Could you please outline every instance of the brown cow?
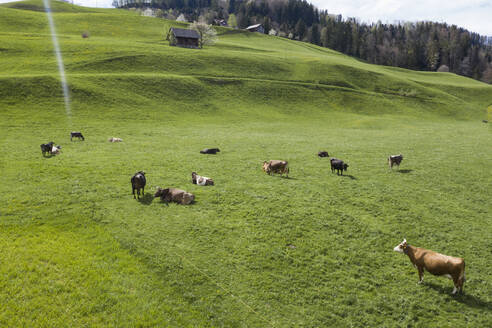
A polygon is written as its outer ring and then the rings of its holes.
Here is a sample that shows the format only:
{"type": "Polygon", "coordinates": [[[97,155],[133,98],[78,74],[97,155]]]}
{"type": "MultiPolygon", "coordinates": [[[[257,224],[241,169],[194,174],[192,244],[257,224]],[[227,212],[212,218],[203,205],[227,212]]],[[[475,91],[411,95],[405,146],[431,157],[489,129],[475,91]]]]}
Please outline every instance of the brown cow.
{"type": "Polygon", "coordinates": [[[183,205],[187,205],[193,202],[195,197],[194,195],[183,190],[175,188],[168,188],[164,189],[160,188],[157,188],[157,190],[154,196],[156,197],[160,197],[162,201],[167,202],[175,202],[183,205]]]}
{"type": "Polygon", "coordinates": [[[268,161],[264,161],[263,164],[263,171],[270,175],[274,174],[275,173],[283,175],[284,173],[288,178],[289,170],[288,163],[287,161],[275,160],[272,160],[268,161]]]}
{"type": "Polygon", "coordinates": [[[412,263],[417,269],[419,274],[419,283],[423,283],[423,275],[425,270],[434,275],[439,276],[445,276],[453,280],[454,286],[452,294],[455,294],[458,290],[462,292],[465,280],[465,263],[463,259],[444,255],[433,251],[413,246],[408,245],[405,238],[402,242],[394,248],[394,251],[406,254],[412,263]]]}

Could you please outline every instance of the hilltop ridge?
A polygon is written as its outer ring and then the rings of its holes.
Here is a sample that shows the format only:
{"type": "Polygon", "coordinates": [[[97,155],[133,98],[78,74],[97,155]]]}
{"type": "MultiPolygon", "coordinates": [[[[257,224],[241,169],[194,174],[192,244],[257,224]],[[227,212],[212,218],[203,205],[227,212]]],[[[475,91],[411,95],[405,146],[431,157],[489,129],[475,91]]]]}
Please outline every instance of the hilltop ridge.
{"type": "MultiPolygon", "coordinates": [[[[218,27],[219,43],[201,50],[194,50],[170,47],[164,39],[169,26],[187,26],[184,24],[155,18],[143,17],[129,11],[113,9],[90,9],[54,1],[55,20],[74,102],[83,106],[81,96],[99,94],[93,87],[109,81],[121,93],[112,95],[112,105],[125,106],[126,96],[139,90],[138,83],[145,87],[145,93],[137,95],[146,103],[168,99],[173,93],[166,85],[183,91],[192,86],[198,93],[207,95],[204,99],[221,98],[221,95],[232,94],[248,103],[260,99],[266,101],[276,95],[289,97],[285,107],[311,105],[321,111],[332,110],[369,114],[394,113],[409,115],[435,114],[460,118],[480,117],[491,102],[489,95],[492,86],[449,73],[417,72],[403,69],[367,64],[329,49],[276,37],[218,27]],[[84,31],[91,33],[89,39],[80,38],[84,31]]],[[[41,76],[56,76],[57,72],[45,17],[41,0],[0,5],[0,26],[3,32],[0,71],[1,82],[8,85],[10,75],[18,76],[17,83],[27,83],[41,76]]],[[[35,85],[33,93],[40,92],[35,85]]],[[[98,102],[96,97],[90,102],[98,102]]]]}

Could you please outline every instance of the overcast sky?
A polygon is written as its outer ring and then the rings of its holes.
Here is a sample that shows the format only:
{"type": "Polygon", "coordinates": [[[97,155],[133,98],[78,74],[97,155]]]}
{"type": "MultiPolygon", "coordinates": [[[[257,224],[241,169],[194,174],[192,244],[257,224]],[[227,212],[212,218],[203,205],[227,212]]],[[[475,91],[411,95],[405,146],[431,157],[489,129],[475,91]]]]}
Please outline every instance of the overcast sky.
{"type": "MultiPolygon", "coordinates": [[[[345,17],[355,17],[365,22],[376,22],[380,20],[384,23],[392,23],[396,21],[418,21],[427,20],[454,24],[480,34],[485,35],[492,36],[492,0],[371,0],[311,0],[311,2],[321,9],[327,9],[329,13],[336,14],[341,14],[345,17]]],[[[112,0],[74,0],[74,3],[87,6],[98,7],[111,7],[112,0]]],[[[8,2],[12,0],[0,0],[0,2],[8,2]]]]}
{"type": "Polygon", "coordinates": [[[319,9],[327,9],[329,13],[336,14],[341,14],[345,17],[355,17],[366,22],[376,22],[380,20],[384,23],[392,23],[395,21],[418,21],[427,20],[454,24],[484,35],[492,36],[492,0],[374,0],[370,1],[366,0],[311,0],[319,9]]]}

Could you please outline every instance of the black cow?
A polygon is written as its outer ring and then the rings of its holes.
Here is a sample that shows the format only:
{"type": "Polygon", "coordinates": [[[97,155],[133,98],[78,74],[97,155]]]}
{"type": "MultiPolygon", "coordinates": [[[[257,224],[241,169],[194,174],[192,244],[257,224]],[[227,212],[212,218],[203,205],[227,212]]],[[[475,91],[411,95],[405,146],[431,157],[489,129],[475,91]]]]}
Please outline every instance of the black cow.
{"type": "Polygon", "coordinates": [[[323,157],[329,157],[329,156],[328,152],[324,151],[320,151],[319,153],[318,151],[318,157],[322,158],[323,157]]]}
{"type": "Polygon", "coordinates": [[[393,166],[396,165],[398,166],[398,170],[403,159],[403,155],[401,154],[397,155],[390,155],[388,158],[388,164],[391,169],[392,169],[393,166]]]}
{"type": "Polygon", "coordinates": [[[215,154],[221,151],[217,148],[206,148],[202,150],[199,152],[202,154],[215,154]]]}
{"type": "Polygon", "coordinates": [[[81,132],[72,132],[70,133],[71,137],[70,136],[72,142],[72,138],[78,138],[80,140],[81,138],[84,142],[85,139],[81,132]]]}
{"type": "Polygon", "coordinates": [[[139,199],[140,193],[140,189],[142,189],[142,195],[144,195],[144,190],[146,183],[145,172],[141,171],[139,171],[131,178],[132,190],[133,196],[134,194],[134,199],[136,198],[135,195],[135,189],[137,190],[137,194],[139,199]]]}
{"type": "Polygon", "coordinates": [[[50,141],[52,142],[50,142],[46,144],[42,144],[40,145],[43,156],[47,153],[51,155],[52,154],[52,150],[53,148],[54,142],[50,141]]]}
{"type": "Polygon", "coordinates": [[[338,176],[341,172],[341,175],[343,175],[343,171],[347,171],[347,169],[349,165],[345,163],[341,160],[334,158],[332,158],[331,160],[330,158],[331,170],[333,174],[334,170],[337,170],[337,174],[338,176]]]}

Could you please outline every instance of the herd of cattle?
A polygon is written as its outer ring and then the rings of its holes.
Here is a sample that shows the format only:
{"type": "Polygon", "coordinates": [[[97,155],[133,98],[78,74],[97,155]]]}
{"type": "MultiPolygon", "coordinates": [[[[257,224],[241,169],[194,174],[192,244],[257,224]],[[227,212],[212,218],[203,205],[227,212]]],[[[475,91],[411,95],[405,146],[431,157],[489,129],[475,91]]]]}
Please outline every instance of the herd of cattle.
{"type": "MultiPolygon", "coordinates": [[[[462,292],[465,279],[465,264],[463,259],[444,255],[418,247],[410,246],[405,239],[404,241],[395,247],[394,251],[400,252],[406,254],[409,258],[412,264],[417,268],[419,276],[419,283],[423,282],[423,278],[424,270],[434,275],[447,277],[453,280],[454,286],[453,295],[458,291],[462,292]]],[[[195,197],[193,194],[177,188],[167,188],[163,189],[158,187],[154,195],[166,203],[173,202],[184,205],[193,204],[195,197]]],[[[265,173],[270,175],[277,174],[288,176],[289,172],[288,162],[280,160],[272,160],[268,161],[264,161],[262,168],[265,173]]],[[[145,172],[140,171],[131,176],[132,193],[135,199],[140,197],[140,190],[143,197],[146,184],[145,172]]],[[[347,171],[349,165],[342,160],[334,158],[330,158],[331,169],[332,173],[336,170],[338,175],[343,175],[343,171],[347,171]]],[[[200,176],[195,172],[191,173],[191,183],[202,186],[213,186],[214,182],[211,178],[200,176]]],[[[47,154],[55,155],[60,153],[61,146],[55,146],[53,142],[41,145],[41,149],[43,156],[47,154]]],[[[403,159],[403,154],[393,155],[388,157],[388,163],[390,170],[395,165],[399,167],[403,159]]],[[[202,154],[216,154],[221,151],[217,148],[207,148],[199,152],[202,154]]],[[[70,132],[70,139],[77,138],[84,141],[85,139],[81,132],[70,132]]],[[[317,156],[321,158],[329,157],[328,151],[320,151],[317,156]]],[[[113,137],[108,140],[110,142],[121,142],[122,139],[113,137]]]]}

